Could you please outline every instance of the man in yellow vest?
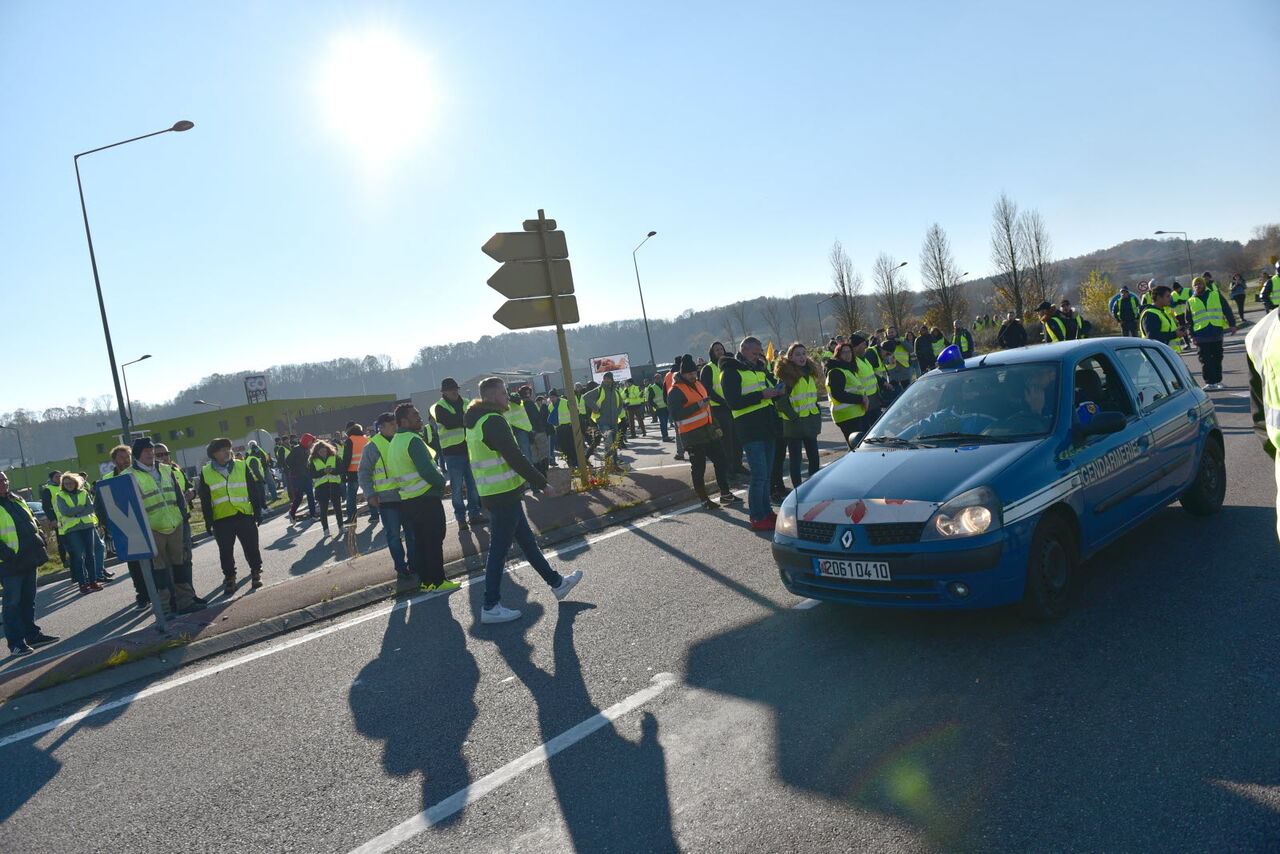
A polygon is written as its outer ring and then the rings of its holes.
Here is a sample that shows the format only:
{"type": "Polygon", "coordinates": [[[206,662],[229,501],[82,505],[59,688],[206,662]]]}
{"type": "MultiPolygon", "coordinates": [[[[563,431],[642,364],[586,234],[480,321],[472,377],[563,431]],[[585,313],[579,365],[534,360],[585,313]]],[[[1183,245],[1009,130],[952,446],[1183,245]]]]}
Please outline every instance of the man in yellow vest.
{"type": "Polygon", "coordinates": [[[46,546],[32,513],[22,497],[10,491],[8,476],[0,471],[0,584],[3,588],[3,626],[10,654],[16,656],[32,654],[34,647],[55,643],[60,638],[44,634],[34,620],[38,567],[49,561],[46,546]]]}
{"type": "Polygon", "coordinates": [[[481,623],[498,623],[519,619],[521,611],[505,608],[501,603],[501,590],[507,551],[513,541],[517,543],[530,565],[551,588],[557,600],[563,599],[582,578],[581,569],[565,577],[552,569],[540,550],[525,514],[522,497],[527,486],[541,491],[546,498],[555,497],[556,493],[529,460],[520,451],[503,416],[506,404],[505,386],[500,378],[490,376],[480,384],[480,398],[469,406],[465,419],[470,461],[479,489],[482,504],[490,513],[490,542],[486,561],[485,590],[481,616],[481,623]]]}
{"type": "Polygon", "coordinates": [[[763,358],[763,345],[757,337],[749,336],[743,339],[735,356],[726,356],[720,360],[720,380],[724,398],[733,416],[735,430],[741,443],[750,473],[748,492],[748,510],[752,528],[757,531],[773,530],[776,519],[770,504],[770,482],[772,474],[777,418],[773,400],[786,392],[770,374],[763,358]]]}
{"type": "Polygon", "coordinates": [[[465,436],[464,418],[467,402],[462,397],[455,379],[447,376],[441,383],[441,399],[431,407],[431,413],[437,425],[440,449],[440,460],[449,481],[453,511],[460,530],[467,531],[474,524],[482,524],[487,521],[482,512],[477,486],[471,472],[465,436]]]}
{"type": "Polygon", "coordinates": [[[605,448],[603,456],[606,461],[616,462],[616,452],[620,442],[620,427],[625,414],[625,399],[621,388],[616,384],[612,372],[607,372],[603,375],[601,384],[587,395],[586,405],[592,420],[595,424],[599,437],[603,441],[605,448]]]}
{"type": "Polygon", "coordinates": [[[1277,490],[1277,535],[1280,536],[1280,313],[1272,310],[1257,322],[1246,338],[1245,347],[1248,357],[1251,406],[1254,427],[1268,455],[1273,457],[1277,490]]]}
{"type": "Polygon", "coordinates": [[[630,438],[636,438],[637,424],[641,436],[647,436],[644,414],[645,398],[642,388],[633,378],[627,378],[623,390],[626,407],[628,427],[628,434],[630,438]]]}
{"type": "Polygon", "coordinates": [[[1181,343],[1178,339],[1178,324],[1169,310],[1171,303],[1171,290],[1168,286],[1158,285],[1149,291],[1152,297],[1153,303],[1143,307],[1139,317],[1141,337],[1159,341],[1168,345],[1176,351],[1181,353],[1181,343]]]}
{"type": "Polygon", "coordinates": [[[408,541],[408,566],[418,577],[420,588],[423,592],[455,590],[460,584],[445,579],[443,565],[443,543],[446,526],[442,498],[446,481],[435,465],[431,452],[422,436],[423,420],[417,407],[411,403],[401,403],[395,409],[396,433],[389,445],[383,462],[386,477],[398,488],[403,521],[412,533],[408,541]]]}
{"type": "Polygon", "coordinates": [[[237,573],[234,546],[238,540],[250,569],[252,590],[264,586],[261,579],[262,561],[259,545],[258,527],[263,503],[262,485],[244,461],[233,459],[231,439],[217,437],[205,448],[210,461],[203,466],[199,480],[198,494],[206,523],[212,531],[219,550],[220,563],[224,578],[224,592],[229,596],[235,593],[237,573]]]}
{"type": "Polygon", "coordinates": [[[192,569],[184,543],[183,522],[185,499],[172,465],[157,461],[153,441],[146,436],[135,440],[132,449],[133,461],[127,473],[135,479],[142,496],[144,509],[156,546],[156,556],[153,560],[153,574],[162,605],[181,614],[193,613],[206,607],[202,601],[198,601],[192,583],[192,569]]]}
{"type": "Polygon", "coordinates": [[[387,546],[397,573],[402,576],[410,574],[406,554],[406,543],[412,539],[412,531],[404,525],[400,507],[399,489],[387,474],[385,460],[397,432],[395,416],[393,412],[382,412],[375,420],[375,432],[366,446],[360,462],[359,477],[361,489],[373,511],[377,512],[383,525],[387,546]]]}
{"type": "Polygon", "coordinates": [[[1224,333],[1234,335],[1237,331],[1234,317],[1230,309],[1229,300],[1216,289],[1210,289],[1209,284],[1203,277],[1193,278],[1193,294],[1187,302],[1192,330],[1191,334],[1197,350],[1197,357],[1201,365],[1205,390],[1222,390],[1222,366],[1224,333]]]}
{"type": "MultiPolygon", "coordinates": [[[[351,525],[355,523],[358,507],[358,472],[364,449],[369,440],[361,424],[351,421],[346,428],[346,436],[339,454],[339,464],[345,501],[346,518],[351,525]]],[[[377,508],[370,507],[370,516],[373,521],[377,520],[377,508]]]]}

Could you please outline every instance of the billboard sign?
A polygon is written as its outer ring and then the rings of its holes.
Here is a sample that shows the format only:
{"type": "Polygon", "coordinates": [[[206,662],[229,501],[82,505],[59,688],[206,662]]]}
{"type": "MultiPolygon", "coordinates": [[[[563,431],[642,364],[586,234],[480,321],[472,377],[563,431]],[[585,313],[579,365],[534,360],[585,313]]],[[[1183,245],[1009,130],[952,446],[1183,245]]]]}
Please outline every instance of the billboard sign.
{"type": "Polygon", "coordinates": [[[265,375],[245,376],[244,383],[246,392],[247,402],[251,404],[263,402],[267,401],[267,384],[265,375]]]}
{"type": "Polygon", "coordinates": [[[604,374],[608,372],[612,373],[615,381],[620,383],[632,377],[629,354],[624,353],[590,358],[592,380],[598,383],[602,382],[604,374]]]}

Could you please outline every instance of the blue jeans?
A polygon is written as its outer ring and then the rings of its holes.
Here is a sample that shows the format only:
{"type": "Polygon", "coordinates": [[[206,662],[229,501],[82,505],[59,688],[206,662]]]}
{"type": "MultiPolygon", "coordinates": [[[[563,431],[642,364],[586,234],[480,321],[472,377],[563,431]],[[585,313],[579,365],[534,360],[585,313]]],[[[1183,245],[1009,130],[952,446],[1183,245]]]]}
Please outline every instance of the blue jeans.
{"type": "Polygon", "coordinates": [[[656,410],[659,421],[661,435],[664,441],[669,439],[669,411],[667,407],[663,407],[656,410]]]}
{"type": "Polygon", "coordinates": [[[490,541],[486,564],[484,607],[489,609],[500,602],[500,592],[507,552],[513,540],[519,545],[526,559],[538,574],[551,586],[558,586],[564,578],[550,566],[540,550],[525,514],[523,503],[518,501],[508,505],[490,508],[490,541]]]}
{"type": "Polygon", "coordinates": [[[453,511],[456,519],[461,523],[467,516],[476,517],[481,513],[481,508],[477,485],[469,463],[469,457],[465,455],[448,455],[442,454],[438,459],[442,460],[450,488],[453,511]]]}
{"type": "Polygon", "coordinates": [[[264,466],[265,484],[273,502],[278,499],[278,488],[273,470],[269,467],[264,466]]]}
{"type": "Polygon", "coordinates": [[[383,502],[378,509],[386,537],[388,547],[397,573],[408,573],[408,567],[405,546],[401,539],[402,529],[406,543],[412,541],[412,534],[410,529],[402,526],[402,513],[400,503],[396,502],[383,502]]]}
{"type": "Polygon", "coordinates": [[[95,581],[106,581],[105,566],[105,544],[102,538],[96,529],[92,529],[93,549],[93,568],[95,581]]]}
{"type": "Polygon", "coordinates": [[[307,499],[308,510],[312,521],[317,517],[313,483],[311,477],[300,477],[291,475],[289,479],[293,495],[289,512],[290,517],[295,514],[303,497],[307,499]]]}
{"type": "MultiPolygon", "coordinates": [[[[343,483],[346,505],[345,513],[348,521],[353,521],[356,517],[358,494],[359,485],[358,481],[353,479],[343,483]]],[[[376,508],[370,507],[371,514],[376,514],[376,508]]]]}
{"type": "Polygon", "coordinates": [[[94,532],[91,527],[62,534],[63,541],[68,550],[70,562],[69,567],[73,580],[77,583],[82,585],[91,583],[95,580],[94,559],[94,532]]]}
{"type": "Polygon", "coordinates": [[[514,429],[513,432],[522,454],[532,462],[533,461],[530,437],[530,434],[524,430],[514,429]]]}
{"type": "Polygon", "coordinates": [[[0,584],[3,588],[3,621],[5,636],[10,648],[14,648],[41,634],[39,627],[34,623],[34,609],[37,587],[37,572],[34,568],[17,575],[0,577],[0,584]]]}
{"type": "Polygon", "coordinates": [[[769,490],[774,442],[766,439],[743,443],[742,447],[750,473],[748,492],[748,504],[749,516],[752,521],[759,521],[768,518],[771,512],[770,494],[769,490]]]}

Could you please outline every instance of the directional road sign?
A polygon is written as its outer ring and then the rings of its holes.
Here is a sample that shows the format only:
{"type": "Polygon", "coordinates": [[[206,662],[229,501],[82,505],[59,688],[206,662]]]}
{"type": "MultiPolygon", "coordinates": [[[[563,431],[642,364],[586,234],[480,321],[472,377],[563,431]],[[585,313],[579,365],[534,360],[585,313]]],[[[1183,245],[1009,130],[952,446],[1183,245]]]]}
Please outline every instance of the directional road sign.
{"type": "MultiPolygon", "coordinates": [[[[535,232],[495,233],[482,247],[482,251],[491,258],[500,262],[541,260],[544,256],[541,235],[535,232]]],[[[566,237],[564,231],[549,231],[545,233],[548,257],[554,259],[568,258],[566,237]]]]}
{"type": "Polygon", "coordinates": [[[134,477],[127,474],[101,479],[96,484],[107,527],[119,558],[124,561],[149,559],[156,555],[155,541],[143,507],[141,492],[134,477]]]}
{"type": "MultiPolygon", "coordinates": [[[[542,296],[549,296],[551,292],[547,278],[547,264],[541,261],[511,261],[502,265],[487,281],[488,286],[511,299],[519,299],[542,296]]],[[[549,263],[555,283],[555,292],[562,295],[571,294],[574,290],[569,260],[554,260],[549,263]]]]}
{"type": "Polygon", "coordinates": [[[549,219],[542,221],[535,219],[528,219],[523,222],[523,230],[527,232],[537,232],[545,228],[548,231],[553,231],[557,229],[557,222],[553,219],[549,219]]]}
{"type": "MultiPolygon", "coordinates": [[[[494,319],[507,328],[512,330],[556,325],[550,296],[538,298],[508,301],[493,315],[494,319]]],[[[572,296],[556,296],[561,324],[577,323],[579,319],[576,297],[572,296]]]]}

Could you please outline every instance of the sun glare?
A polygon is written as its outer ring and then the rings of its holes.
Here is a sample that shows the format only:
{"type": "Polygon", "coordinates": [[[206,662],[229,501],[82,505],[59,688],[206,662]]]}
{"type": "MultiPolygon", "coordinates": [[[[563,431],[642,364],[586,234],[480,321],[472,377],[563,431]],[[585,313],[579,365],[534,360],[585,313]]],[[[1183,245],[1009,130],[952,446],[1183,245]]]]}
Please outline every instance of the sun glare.
{"type": "Polygon", "coordinates": [[[379,171],[391,167],[397,158],[418,144],[427,131],[436,100],[426,57],[393,33],[380,29],[338,36],[331,44],[320,71],[318,92],[326,123],[338,138],[351,147],[368,168],[379,171]]]}

